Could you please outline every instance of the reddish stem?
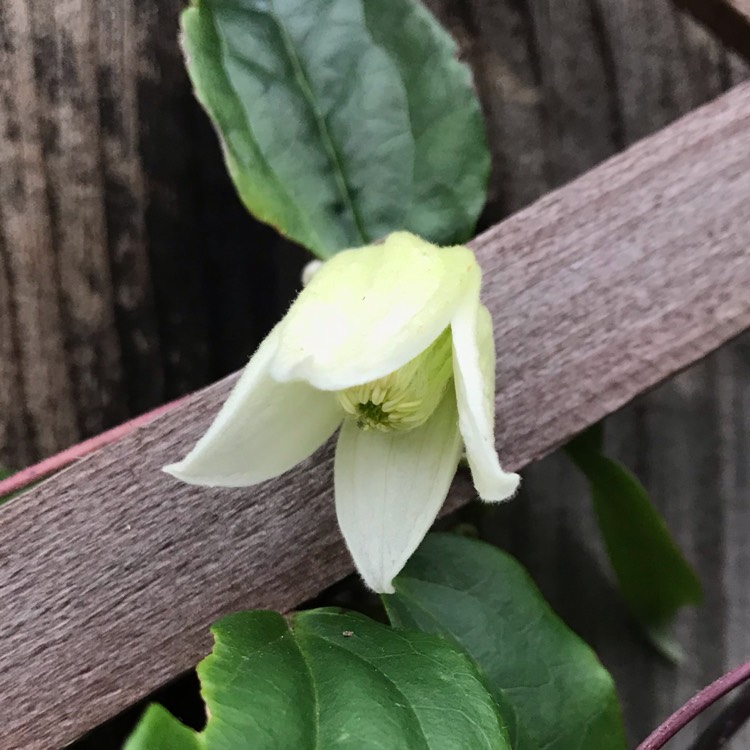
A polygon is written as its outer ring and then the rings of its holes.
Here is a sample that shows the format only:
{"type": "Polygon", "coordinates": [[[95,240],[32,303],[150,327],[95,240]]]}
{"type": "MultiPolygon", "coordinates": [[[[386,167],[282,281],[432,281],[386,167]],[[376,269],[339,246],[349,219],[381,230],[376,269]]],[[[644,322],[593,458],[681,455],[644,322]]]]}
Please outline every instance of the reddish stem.
{"type": "Polygon", "coordinates": [[[674,713],[645,740],[640,744],[636,750],[659,750],[675,735],[694,718],[724,695],[742,683],[750,678],[750,660],[723,676],[702,690],[674,713]]]}
{"type": "Polygon", "coordinates": [[[725,747],[732,737],[739,732],[750,718],[750,683],[745,686],[712,721],[695,741],[688,750],[717,750],[725,747]]]}
{"type": "Polygon", "coordinates": [[[152,410],[118,426],[77,444],[38,463],[16,473],[4,480],[0,481],[0,498],[19,491],[44,478],[63,469],[78,460],[122,438],[161,415],[170,411],[185,401],[187,397],[183,397],[152,410]]]}

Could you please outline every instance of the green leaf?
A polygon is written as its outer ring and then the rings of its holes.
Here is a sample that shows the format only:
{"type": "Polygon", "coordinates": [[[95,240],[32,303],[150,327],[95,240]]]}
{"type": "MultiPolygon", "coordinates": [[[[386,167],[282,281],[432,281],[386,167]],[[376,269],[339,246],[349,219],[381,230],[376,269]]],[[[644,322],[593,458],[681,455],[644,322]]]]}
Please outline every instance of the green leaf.
{"type": "Polygon", "coordinates": [[[572,442],[566,451],[589,481],[599,525],[624,599],[654,645],[671,659],[680,656],[676,644],[668,638],[668,628],[674,616],[681,607],[702,602],[702,590],[700,580],[671,536],[664,521],[653,504],[646,490],[632,473],[618,462],[584,444],[572,442]]]}
{"type": "Polygon", "coordinates": [[[133,733],[124,746],[124,750],[202,750],[205,746],[200,735],[190,728],[182,724],[160,705],[150,705],[133,733]]]}
{"type": "Polygon", "coordinates": [[[591,426],[574,437],[565,447],[566,451],[571,454],[578,452],[602,452],[604,445],[604,423],[600,421],[591,426]]]}
{"type": "Polygon", "coordinates": [[[452,750],[463,747],[479,750],[511,750],[500,713],[477,667],[463,652],[442,639],[424,633],[395,630],[358,615],[329,610],[315,610],[294,616],[292,628],[281,615],[269,612],[245,612],[225,618],[212,628],[216,639],[213,653],[199,665],[198,672],[210,717],[204,731],[198,734],[186,729],[162,709],[150,708],[125,750],[170,750],[178,745],[185,732],[193,732],[181,747],[211,750],[285,750],[293,748],[335,748],[357,750],[452,750]]]}
{"type": "Polygon", "coordinates": [[[500,705],[509,704],[514,708],[516,721],[509,729],[515,750],[623,750],[626,746],[620,710],[611,677],[588,646],[569,630],[544,600],[525,570],[512,557],[483,542],[446,534],[429,535],[394,583],[396,594],[383,597],[392,624],[440,634],[462,646],[483,669],[500,705]]]}
{"type": "Polygon", "coordinates": [[[468,68],[456,60],[456,47],[449,35],[417,0],[274,0],[199,0],[182,15],[183,40],[189,71],[197,96],[210,115],[221,138],[228,167],[243,202],[253,214],[324,258],[342,249],[370,243],[397,229],[407,229],[439,245],[467,241],[485,200],[490,160],[481,115],[468,68]]]}

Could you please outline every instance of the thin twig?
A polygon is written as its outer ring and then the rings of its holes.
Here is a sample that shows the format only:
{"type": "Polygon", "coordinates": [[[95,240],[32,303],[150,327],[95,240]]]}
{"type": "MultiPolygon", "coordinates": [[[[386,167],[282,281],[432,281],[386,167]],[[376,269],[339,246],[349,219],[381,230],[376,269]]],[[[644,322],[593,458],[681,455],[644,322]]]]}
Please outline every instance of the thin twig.
{"type": "Polygon", "coordinates": [[[38,463],[13,474],[4,480],[0,481],[0,498],[17,492],[65,468],[76,461],[122,438],[161,415],[170,411],[182,403],[187,397],[183,397],[152,410],[118,426],[77,444],[38,463]]]}
{"type": "Polygon", "coordinates": [[[735,698],[733,698],[705,729],[688,750],[720,750],[725,747],[727,743],[743,726],[750,718],[750,685],[746,685],[735,698]]]}
{"type": "Polygon", "coordinates": [[[659,750],[688,723],[703,711],[724,695],[750,678],[750,660],[723,676],[702,690],[674,713],[651,734],[636,750],[659,750]]]}

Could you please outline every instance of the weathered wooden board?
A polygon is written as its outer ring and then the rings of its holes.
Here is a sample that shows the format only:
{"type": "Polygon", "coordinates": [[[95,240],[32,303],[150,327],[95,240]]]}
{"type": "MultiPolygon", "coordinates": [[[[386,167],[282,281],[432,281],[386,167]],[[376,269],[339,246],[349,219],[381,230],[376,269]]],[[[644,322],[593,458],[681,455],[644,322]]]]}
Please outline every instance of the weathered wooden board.
{"type": "MultiPolygon", "coordinates": [[[[231,384],[231,379],[201,393],[177,409],[0,509],[0,686],[4,717],[3,747],[49,748],[63,744],[192,664],[208,649],[207,625],[221,614],[242,607],[290,608],[340,577],[350,567],[335,525],[331,495],[331,453],[329,448],[283,477],[256,488],[238,491],[208,490],[181,485],[159,471],[161,465],[183,454],[205,427],[231,384]]],[[[509,467],[518,468],[552,450],[559,443],[750,326],[750,140],[750,86],[743,86],[626,152],[484,234],[473,243],[485,272],[485,299],[495,318],[498,350],[498,448],[509,467]]],[[[471,488],[463,476],[454,487],[452,505],[471,498],[471,488]]]]}
{"type": "MultiPolygon", "coordinates": [[[[485,530],[517,554],[529,567],[556,609],[597,647],[620,687],[632,744],[709,681],[750,654],[750,609],[747,598],[748,550],[742,539],[750,533],[747,509],[750,477],[741,467],[750,428],[746,343],[737,343],[625,409],[607,423],[610,447],[642,477],[701,573],[707,589],[707,605],[681,619],[680,634],[689,658],[681,669],[669,667],[634,637],[609,581],[602,578],[596,562],[602,555],[584,486],[562,457],[553,456],[527,469],[522,501],[508,506],[485,530]]],[[[538,0],[511,2],[492,0],[429,0],[459,40],[476,73],[492,137],[496,169],[489,217],[494,220],[590,167],[609,154],[668,123],[747,75],[747,66],[667,0],[572,0],[561,3],[538,0]]],[[[684,748],[696,731],[691,726],[675,746],[684,748]]],[[[750,731],[738,740],[738,747],[750,746],[750,731]]]]}
{"type": "Polygon", "coordinates": [[[205,117],[192,96],[177,42],[177,18],[184,0],[108,2],[99,0],[9,0],[0,6],[0,260],[0,465],[19,468],[214,380],[239,366],[288,301],[291,285],[280,258],[296,267],[303,253],[290,251],[273,231],[254,222],[241,207],[226,176],[216,140],[205,117]]]}
{"type": "MultiPolygon", "coordinates": [[[[701,574],[707,590],[707,605],[682,617],[679,634],[689,656],[682,669],[668,666],[635,638],[609,580],[603,578],[596,563],[603,558],[585,488],[563,457],[553,456],[527,469],[521,501],[508,506],[484,530],[524,560],[558,611],[597,648],[617,680],[633,744],[705,684],[750,654],[750,611],[747,594],[750,554],[747,548],[750,477],[745,469],[750,429],[748,342],[734,344],[628,407],[607,423],[610,449],[626,461],[645,482],[701,574]]],[[[503,0],[429,0],[459,40],[476,73],[493,142],[496,171],[489,217],[494,220],[594,165],[609,154],[668,123],[747,75],[747,67],[668,0],[525,0],[510,2],[503,0]]],[[[695,731],[691,726],[675,747],[686,748],[695,731]]],[[[750,731],[736,745],[750,747],[750,731]]]]}
{"type": "MultiPolygon", "coordinates": [[[[180,1],[103,3],[98,0],[11,0],[0,4],[0,296],[0,460],[18,467],[141,410],[200,385],[238,365],[284,305],[301,259],[243,214],[224,175],[211,131],[190,97],[174,37],[180,1]],[[84,148],[81,164],[73,164],[68,149],[84,148]],[[66,163],[72,167],[67,179],[59,178],[66,163]]],[[[750,563],[746,549],[750,412],[750,349],[743,339],[628,408],[609,423],[610,444],[645,480],[701,572],[709,591],[708,605],[683,619],[680,633],[691,655],[685,669],[669,669],[633,639],[610,585],[599,577],[590,560],[600,553],[581,485],[562,459],[550,458],[527,471],[524,498],[502,510],[499,533],[530,568],[558,609],[598,647],[619,681],[632,737],[639,737],[699,687],[750,653],[750,603],[746,597],[750,563]]],[[[486,222],[494,222],[745,77],[746,69],[664,0],[429,0],[455,34],[474,69],[488,122],[496,165],[486,222]]]]}
{"type": "Polygon", "coordinates": [[[750,61],[750,0],[673,0],[678,6],[689,11],[694,17],[704,24],[724,42],[750,61]]]}
{"type": "MultiPolygon", "coordinates": [[[[18,468],[219,377],[238,366],[287,304],[302,255],[245,215],[224,174],[217,146],[206,120],[191,96],[176,41],[177,15],[184,1],[106,3],[98,0],[64,0],[51,6],[46,0],[8,0],[0,10],[0,294],[0,464],[18,468]]],[[[730,66],[722,50],[703,41],[675,15],[668,0],[572,0],[563,4],[539,0],[430,0],[459,39],[474,68],[487,115],[496,167],[485,227],[662,124],[728,86],[730,66]],[[634,102],[621,96],[633,78],[649,87],[634,109],[645,114],[629,129],[624,122],[634,102]]]]}

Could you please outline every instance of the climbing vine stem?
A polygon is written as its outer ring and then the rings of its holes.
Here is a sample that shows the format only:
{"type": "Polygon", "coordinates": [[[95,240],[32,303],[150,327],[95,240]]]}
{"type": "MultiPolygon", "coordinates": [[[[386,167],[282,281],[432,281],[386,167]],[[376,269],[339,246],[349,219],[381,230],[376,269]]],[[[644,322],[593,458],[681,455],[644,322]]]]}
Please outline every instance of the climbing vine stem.
{"type": "Polygon", "coordinates": [[[750,660],[724,675],[701,691],[675,712],[638,746],[637,750],[659,750],[686,725],[711,705],[736,687],[750,679],[750,660]]]}

